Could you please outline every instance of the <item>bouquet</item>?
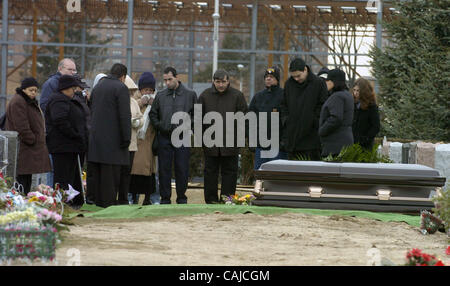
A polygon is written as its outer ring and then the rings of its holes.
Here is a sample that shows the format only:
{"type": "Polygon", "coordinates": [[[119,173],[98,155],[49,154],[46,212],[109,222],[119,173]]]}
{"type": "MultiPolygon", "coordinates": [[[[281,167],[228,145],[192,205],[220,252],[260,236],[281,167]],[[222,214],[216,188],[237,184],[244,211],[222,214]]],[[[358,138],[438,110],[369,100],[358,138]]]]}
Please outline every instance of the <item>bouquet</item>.
{"type": "Polygon", "coordinates": [[[445,266],[442,261],[436,258],[435,256],[424,253],[419,249],[413,249],[407,253],[406,257],[407,261],[406,266],[445,266]]]}
{"type": "Polygon", "coordinates": [[[234,205],[251,205],[253,200],[254,200],[257,198],[253,195],[248,194],[243,196],[238,196],[240,195],[236,194],[232,196],[222,196],[222,198],[225,203],[225,204],[234,205]]]}

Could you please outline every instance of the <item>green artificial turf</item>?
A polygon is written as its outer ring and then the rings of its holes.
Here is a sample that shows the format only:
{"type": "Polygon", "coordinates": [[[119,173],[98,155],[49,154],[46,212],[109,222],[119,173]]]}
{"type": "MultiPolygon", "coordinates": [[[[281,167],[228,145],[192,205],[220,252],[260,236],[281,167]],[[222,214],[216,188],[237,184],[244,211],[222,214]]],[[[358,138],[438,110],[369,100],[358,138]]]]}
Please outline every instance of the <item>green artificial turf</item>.
{"type": "Polygon", "coordinates": [[[146,206],[134,205],[127,205],[113,206],[106,208],[101,208],[94,205],[85,205],[81,208],[79,213],[73,215],[72,217],[82,213],[84,217],[118,219],[136,218],[153,217],[176,216],[185,215],[206,214],[218,212],[229,214],[238,214],[251,213],[261,215],[269,215],[287,213],[298,213],[327,216],[336,215],[362,217],[386,222],[390,221],[403,222],[413,226],[420,227],[420,215],[415,216],[393,213],[386,213],[363,211],[335,210],[308,209],[296,208],[266,207],[268,206],[248,206],[232,205],[216,204],[212,205],[202,204],[196,204],[174,205],[150,205],[146,206]]]}

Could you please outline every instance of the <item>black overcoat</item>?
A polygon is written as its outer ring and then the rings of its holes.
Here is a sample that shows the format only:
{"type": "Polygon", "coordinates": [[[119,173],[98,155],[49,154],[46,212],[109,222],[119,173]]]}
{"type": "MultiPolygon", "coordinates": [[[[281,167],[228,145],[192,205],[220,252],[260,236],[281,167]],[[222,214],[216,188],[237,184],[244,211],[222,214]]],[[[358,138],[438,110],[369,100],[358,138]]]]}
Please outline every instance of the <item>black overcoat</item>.
{"type": "Polygon", "coordinates": [[[374,139],[380,130],[380,119],[379,115],[378,106],[374,104],[369,105],[368,109],[364,110],[355,105],[354,115],[352,129],[353,131],[354,143],[358,143],[364,148],[371,149],[374,143],[374,139]]]}
{"type": "Polygon", "coordinates": [[[323,106],[321,111],[320,120],[319,133],[322,144],[322,156],[327,156],[330,154],[335,155],[339,154],[342,148],[353,144],[352,126],[354,103],[352,95],[346,90],[342,90],[333,93],[327,100],[323,106]]]}
{"type": "Polygon", "coordinates": [[[118,79],[113,76],[109,75],[99,82],[92,91],[91,96],[91,127],[89,139],[88,158],[89,162],[114,165],[129,165],[129,153],[128,148],[131,138],[131,119],[130,98],[127,86],[118,79]]]}
{"type": "Polygon", "coordinates": [[[84,153],[87,148],[87,126],[84,111],[82,106],[75,98],[71,98],[59,92],[56,92],[51,95],[46,108],[45,117],[47,132],[46,140],[49,153],[84,153]]]}
{"type": "Polygon", "coordinates": [[[320,150],[320,141],[318,133],[320,112],[323,104],[326,100],[328,96],[328,92],[324,81],[312,73],[309,67],[307,66],[309,74],[306,80],[301,84],[291,77],[286,82],[284,88],[284,95],[280,107],[280,114],[282,125],[282,129],[281,148],[285,151],[292,153],[310,150],[320,150]]]}

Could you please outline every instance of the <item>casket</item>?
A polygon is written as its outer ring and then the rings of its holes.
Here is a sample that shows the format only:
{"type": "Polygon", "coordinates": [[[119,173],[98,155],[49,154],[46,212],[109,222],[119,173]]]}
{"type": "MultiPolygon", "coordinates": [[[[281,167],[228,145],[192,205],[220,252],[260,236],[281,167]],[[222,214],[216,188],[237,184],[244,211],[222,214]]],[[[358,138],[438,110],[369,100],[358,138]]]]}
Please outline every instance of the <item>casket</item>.
{"type": "Polygon", "coordinates": [[[324,209],[357,210],[392,212],[414,212],[422,210],[430,210],[435,206],[431,198],[436,195],[436,191],[445,184],[445,177],[440,176],[439,171],[426,166],[414,164],[357,163],[334,163],[315,161],[274,160],[261,165],[260,169],[254,172],[256,179],[263,182],[255,184],[255,193],[257,197],[253,204],[255,205],[324,209]]]}

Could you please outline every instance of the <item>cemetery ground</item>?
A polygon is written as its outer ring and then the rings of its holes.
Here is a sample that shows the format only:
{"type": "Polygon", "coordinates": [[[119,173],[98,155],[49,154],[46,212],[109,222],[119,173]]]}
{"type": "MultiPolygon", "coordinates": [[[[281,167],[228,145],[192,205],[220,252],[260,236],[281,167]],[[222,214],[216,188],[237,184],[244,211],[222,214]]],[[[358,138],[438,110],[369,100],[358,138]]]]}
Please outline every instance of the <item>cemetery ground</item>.
{"type": "MultiPolygon", "coordinates": [[[[69,231],[62,231],[62,241],[56,248],[56,262],[50,265],[112,266],[116,265],[135,266],[277,266],[363,266],[375,262],[378,253],[382,262],[400,265],[405,263],[406,252],[414,248],[418,248],[441,259],[446,265],[450,265],[450,257],[444,253],[449,241],[446,234],[440,232],[430,235],[424,235],[419,232],[419,227],[402,222],[387,222],[361,217],[355,217],[336,214],[327,216],[301,213],[264,214],[246,213],[231,214],[219,211],[205,214],[167,216],[156,216],[141,218],[93,218],[86,215],[75,217],[69,221],[74,225],[68,225],[69,231]]],[[[188,204],[204,204],[203,189],[188,188],[188,204]]],[[[17,260],[13,265],[27,265],[17,260]]],[[[157,208],[161,206],[146,206],[143,208],[157,208]]],[[[176,199],[175,191],[172,196],[172,200],[176,199]]],[[[142,205],[143,194],[139,200],[142,205]]],[[[43,265],[38,262],[32,265],[43,265]]]]}
{"type": "MultiPolygon", "coordinates": [[[[70,231],[63,231],[63,242],[57,246],[56,256],[59,266],[73,263],[73,249],[79,250],[79,262],[81,266],[100,265],[200,266],[216,265],[235,266],[274,266],[289,265],[293,266],[314,265],[367,265],[373,257],[371,248],[378,249],[382,259],[398,264],[404,264],[406,252],[414,247],[441,258],[446,265],[450,264],[450,258],[444,253],[449,241],[446,234],[440,232],[430,235],[421,234],[418,227],[402,222],[384,222],[366,218],[337,215],[326,216],[297,213],[289,213],[270,215],[260,215],[252,213],[240,214],[226,214],[220,211],[209,214],[123,219],[106,219],[83,217],[75,217],[69,227],[70,231]]],[[[187,194],[189,204],[203,204],[203,189],[188,189],[187,194]]],[[[159,206],[145,206],[152,209],[159,206]]],[[[177,198],[174,192],[172,199],[177,198]]]]}

